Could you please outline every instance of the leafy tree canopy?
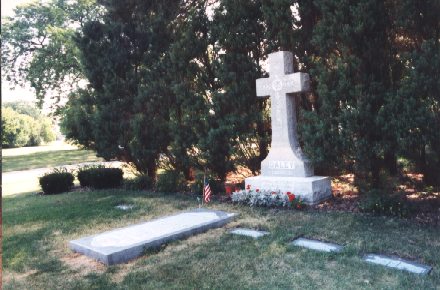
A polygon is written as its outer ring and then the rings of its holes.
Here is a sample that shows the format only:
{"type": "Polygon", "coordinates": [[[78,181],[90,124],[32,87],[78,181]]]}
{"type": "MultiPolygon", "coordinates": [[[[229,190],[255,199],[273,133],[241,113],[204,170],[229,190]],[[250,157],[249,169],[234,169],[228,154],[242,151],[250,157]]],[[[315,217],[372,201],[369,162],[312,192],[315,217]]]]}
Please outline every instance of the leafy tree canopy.
{"type": "Polygon", "coordinates": [[[29,84],[36,91],[36,95],[40,105],[48,95],[57,100],[67,96],[69,92],[79,87],[85,80],[80,60],[78,48],[72,38],[87,22],[99,18],[103,11],[102,7],[96,4],[96,0],[79,0],[75,1],[59,0],[50,1],[34,1],[15,8],[14,16],[2,18],[2,78],[9,81],[13,86],[29,84]]]}

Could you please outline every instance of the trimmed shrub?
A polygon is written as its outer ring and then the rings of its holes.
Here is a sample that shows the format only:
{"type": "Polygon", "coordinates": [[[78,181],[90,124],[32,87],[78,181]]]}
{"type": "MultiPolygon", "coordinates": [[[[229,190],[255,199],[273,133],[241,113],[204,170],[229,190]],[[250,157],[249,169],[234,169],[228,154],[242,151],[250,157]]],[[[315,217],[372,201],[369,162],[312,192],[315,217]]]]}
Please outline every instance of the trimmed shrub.
{"type": "Polygon", "coordinates": [[[55,194],[65,192],[70,190],[73,185],[74,177],[72,173],[66,172],[50,172],[39,178],[39,183],[42,189],[45,194],[55,194]]]}
{"type": "Polygon", "coordinates": [[[152,189],[153,185],[153,182],[151,178],[147,175],[139,175],[132,179],[126,180],[125,181],[125,185],[126,189],[131,190],[147,190],[152,189]]]}
{"type": "Polygon", "coordinates": [[[93,168],[80,168],[77,173],[77,177],[80,183],[80,186],[83,187],[91,187],[90,175],[91,177],[90,170],[93,168]]]}
{"type": "Polygon", "coordinates": [[[103,165],[87,165],[78,169],[77,173],[77,177],[80,183],[80,186],[85,187],[92,187],[91,182],[91,176],[90,170],[93,169],[105,168],[105,166],[103,165]]]}
{"type": "Polygon", "coordinates": [[[123,171],[119,168],[101,168],[88,168],[79,170],[77,176],[81,186],[86,187],[91,187],[97,189],[113,188],[121,186],[123,179],[123,171]]]}
{"type": "Polygon", "coordinates": [[[156,185],[156,190],[160,192],[168,193],[172,193],[186,190],[186,181],[182,173],[175,171],[166,171],[165,173],[159,174],[158,179],[156,185]]]}

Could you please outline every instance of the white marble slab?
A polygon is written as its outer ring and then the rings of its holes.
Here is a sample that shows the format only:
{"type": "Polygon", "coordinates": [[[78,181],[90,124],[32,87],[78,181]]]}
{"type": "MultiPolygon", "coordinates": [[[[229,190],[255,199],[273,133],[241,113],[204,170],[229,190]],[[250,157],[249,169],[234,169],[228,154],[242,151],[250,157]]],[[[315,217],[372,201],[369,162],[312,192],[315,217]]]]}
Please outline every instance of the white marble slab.
{"type": "Polygon", "coordinates": [[[269,232],[265,231],[259,231],[251,229],[243,228],[237,228],[230,231],[231,234],[242,235],[254,238],[256,238],[256,239],[269,234],[269,232]]]}
{"type": "Polygon", "coordinates": [[[75,240],[69,242],[69,246],[73,251],[81,253],[98,260],[108,265],[126,262],[141,255],[148,248],[154,248],[171,241],[184,238],[216,227],[220,227],[232,220],[237,214],[205,209],[196,209],[191,211],[181,213],[130,226],[75,240]]]}
{"type": "Polygon", "coordinates": [[[425,265],[402,259],[398,258],[381,255],[373,254],[368,254],[363,257],[363,260],[367,262],[384,266],[397,269],[402,270],[408,271],[412,273],[426,275],[431,271],[432,267],[425,265]]]}
{"type": "Polygon", "coordinates": [[[303,247],[314,250],[318,251],[329,252],[338,252],[342,251],[343,247],[339,245],[331,243],[321,242],[321,241],[302,238],[299,238],[295,240],[290,244],[293,245],[303,247]]]}

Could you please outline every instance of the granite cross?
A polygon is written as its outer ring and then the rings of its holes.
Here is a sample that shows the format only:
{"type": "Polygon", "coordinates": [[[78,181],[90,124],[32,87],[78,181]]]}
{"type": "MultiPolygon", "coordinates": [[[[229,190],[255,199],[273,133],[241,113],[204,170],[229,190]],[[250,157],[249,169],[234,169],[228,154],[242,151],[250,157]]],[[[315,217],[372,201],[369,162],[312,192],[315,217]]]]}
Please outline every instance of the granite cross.
{"type": "Polygon", "coordinates": [[[315,204],[332,196],[330,177],[315,176],[312,162],[303,154],[298,141],[296,124],[297,126],[295,100],[292,94],[307,91],[309,87],[309,76],[305,73],[293,73],[293,55],[289,52],[282,51],[269,54],[269,78],[261,78],[256,81],[257,96],[262,97],[270,96],[271,102],[272,141],[269,153],[261,163],[261,175],[245,178],[245,187],[263,192],[279,191],[284,193],[291,192],[308,204],[315,204]]]}
{"type": "Polygon", "coordinates": [[[295,102],[295,98],[290,94],[301,92],[309,91],[309,78],[308,74],[299,72],[293,74],[293,56],[291,52],[285,51],[280,51],[270,54],[268,59],[270,78],[261,78],[256,80],[256,88],[257,96],[262,97],[271,96],[271,115],[272,137],[271,149],[267,158],[262,164],[262,175],[269,175],[308,176],[312,175],[311,169],[309,171],[308,161],[303,155],[298,142],[297,133],[297,124],[295,102]],[[302,170],[296,165],[301,164],[302,170]]]}
{"type": "Polygon", "coordinates": [[[272,149],[284,145],[290,144],[289,140],[295,141],[292,143],[297,143],[296,132],[296,123],[295,100],[289,94],[307,91],[309,90],[309,78],[308,74],[299,72],[293,74],[293,56],[291,52],[284,51],[280,51],[275,53],[270,54],[268,59],[270,76],[269,78],[261,78],[256,80],[256,88],[257,96],[262,97],[271,97],[271,115],[272,137],[272,149]]]}

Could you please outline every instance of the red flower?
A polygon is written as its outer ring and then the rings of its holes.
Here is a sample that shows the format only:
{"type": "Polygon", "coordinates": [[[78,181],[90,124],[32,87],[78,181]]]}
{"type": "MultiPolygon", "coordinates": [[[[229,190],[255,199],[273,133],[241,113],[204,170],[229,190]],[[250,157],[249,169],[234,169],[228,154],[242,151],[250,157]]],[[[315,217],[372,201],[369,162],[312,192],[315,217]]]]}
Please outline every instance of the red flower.
{"type": "Polygon", "coordinates": [[[301,207],[299,203],[297,206],[297,209],[300,209],[301,207]]]}
{"type": "Polygon", "coordinates": [[[290,192],[287,192],[288,198],[290,202],[294,201],[295,199],[295,195],[290,192]]]}
{"type": "Polygon", "coordinates": [[[249,183],[246,188],[247,189],[249,190],[251,186],[250,185],[249,183]]]}
{"type": "Polygon", "coordinates": [[[226,194],[230,195],[232,192],[232,187],[231,186],[227,186],[225,187],[226,193],[226,194]]]}
{"type": "Polygon", "coordinates": [[[275,195],[276,193],[277,192],[272,192],[272,195],[275,195]]]}
{"type": "Polygon", "coordinates": [[[256,192],[259,192],[259,189],[256,189],[256,192]]]}

